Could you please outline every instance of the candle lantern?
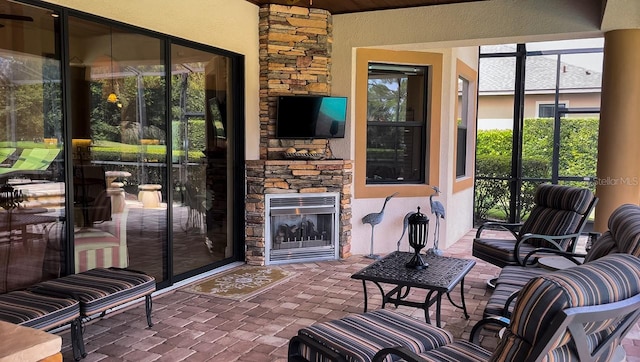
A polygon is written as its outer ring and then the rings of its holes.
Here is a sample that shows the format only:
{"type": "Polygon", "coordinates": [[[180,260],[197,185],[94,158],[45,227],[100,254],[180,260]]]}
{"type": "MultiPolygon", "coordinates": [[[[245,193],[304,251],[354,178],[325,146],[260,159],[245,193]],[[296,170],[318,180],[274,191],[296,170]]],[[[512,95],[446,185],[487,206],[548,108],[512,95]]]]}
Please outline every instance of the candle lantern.
{"type": "Polygon", "coordinates": [[[423,269],[429,266],[422,258],[419,251],[424,248],[427,244],[429,220],[424,214],[420,213],[420,207],[417,207],[418,212],[408,217],[408,233],[409,245],[414,249],[415,253],[411,260],[405,265],[408,268],[423,269]]]}

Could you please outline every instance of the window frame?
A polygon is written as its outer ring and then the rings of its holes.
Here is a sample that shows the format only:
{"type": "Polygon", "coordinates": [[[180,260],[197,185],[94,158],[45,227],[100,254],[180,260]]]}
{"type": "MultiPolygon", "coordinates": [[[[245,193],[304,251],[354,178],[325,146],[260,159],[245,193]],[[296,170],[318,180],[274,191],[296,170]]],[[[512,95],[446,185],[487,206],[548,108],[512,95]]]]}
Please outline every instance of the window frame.
{"type": "MultiPolygon", "coordinates": [[[[369,95],[367,95],[367,135],[368,137],[369,127],[377,127],[382,128],[386,127],[398,129],[416,129],[415,138],[419,138],[419,144],[409,157],[413,159],[410,164],[418,168],[417,177],[409,179],[388,179],[376,182],[375,180],[367,179],[365,181],[367,185],[385,184],[409,184],[424,183],[428,172],[425,160],[428,128],[427,103],[429,87],[429,67],[412,65],[382,63],[370,62],[368,68],[377,67],[398,67],[396,80],[402,75],[402,68],[419,70],[423,79],[419,82],[421,85],[420,93],[425,95],[418,105],[419,110],[414,110],[413,113],[420,113],[419,119],[399,121],[400,116],[400,112],[396,112],[396,118],[394,122],[378,121],[369,121],[369,95]],[[419,159],[416,163],[414,159],[419,159]]],[[[403,76],[407,81],[407,92],[405,101],[408,103],[410,99],[415,99],[416,97],[409,97],[409,76],[403,76]]],[[[383,79],[380,77],[372,77],[368,75],[368,84],[373,79],[383,79]]],[[[369,150],[367,145],[367,162],[370,161],[369,154],[369,150]]],[[[409,115],[408,104],[405,116],[409,115]]],[[[403,160],[399,159],[395,162],[400,162],[403,160]]],[[[400,105],[399,102],[397,105],[399,110],[400,105]]],[[[401,84],[396,84],[400,88],[401,84]]]]}
{"type": "MultiPolygon", "coordinates": [[[[551,103],[550,103],[546,101],[536,101],[536,114],[535,118],[555,118],[556,109],[555,108],[555,102],[554,104],[552,100],[551,103]],[[541,107],[549,107],[553,113],[551,116],[541,116],[541,107]]],[[[558,108],[563,109],[569,108],[569,102],[567,101],[559,101],[558,104],[558,108]]]]}
{"type": "Polygon", "coordinates": [[[474,146],[475,146],[477,103],[478,81],[478,71],[474,69],[459,59],[456,60],[456,74],[454,90],[455,92],[455,106],[454,119],[452,123],[454,133],[453,138],[454,142],[453,153],[454,151],[453,164],[453,192],[455,193],[473,187],[475,172],[475,155],[474,146]],[[458,134],[459,128],[457,124],[458,114],[460,107],[458,93],[458,79],[462,78],[468,82],[468,98],[466,112],[467,119],[465,123],[467,132],[466,143],[465,173],[462,177],[457,175],[458,143],[458,134]]]}
{"type": "Polygon", "coordinates": [[[430,185],[437,185],[439,181],[441,112],[442,100],[443,55],[439,53],[388,50],[378,49],[361,48],[356,50],[355,95],[355,147],[354,170],[354,198],[384,198],[391,192],[398,192],[400,197],[414,197],[428,195],[433,192],[430,185]],[[430,96],[426,100],[427,109],[426,120],[427,124],[425,149],[429,151],[425,160],[425,183],[416,183],[366,184],[367,134],[367,107],[368,67],[369,63],[385,63],[420,66],[429,68],[430,87],[426,90],[430,96]]]}

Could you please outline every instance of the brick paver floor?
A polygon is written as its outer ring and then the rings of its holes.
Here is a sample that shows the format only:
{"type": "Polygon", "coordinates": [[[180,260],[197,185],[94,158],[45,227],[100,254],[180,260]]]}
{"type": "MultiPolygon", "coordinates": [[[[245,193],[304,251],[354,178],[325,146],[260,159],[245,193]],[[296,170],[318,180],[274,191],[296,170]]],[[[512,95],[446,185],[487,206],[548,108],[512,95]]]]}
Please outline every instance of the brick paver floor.
{"type": "MultiPolygon", "coordinates": [[[[241,361],[245,362],[286,361],[288,340],[301,328],[316,322],[334,319],[363,311],[362,283],[349,277],[372,261],[361,256],[353,256],[345,260],[322,262],[285,264],[276,267],[296,272],[295,276],[247,300],[238,301],[196,294],[182,288],[155,296],[153,306],[153,328],[147,328],[143,302],[123,311],[117,311],[87,324],[84,333],[88,356],[82,361],[172,361],[241,361]]],[[[485,288],[485,281],[498,274],[499,268],[477,259],[477,263],[465,280],[465,297],[470,319],[466,321],[461,311],[444,300],[442,312],[443,327],[459,338],[467,338],[472,327],[480,318],[490,291],[485,288]]],[[[640,362],[640,330],[637,325],[623,342],[627,355],[627,361],[640,362]]],[[[467,258],[471,258],[471,241],[475,232],[469,232],[466,236],[445,251],[445,255],[467,258]]],[[[65,361],[73,361],[68,332],[63,332],[63,354],[65,361]]],[[[422,311],[408,307],[399,307],[401,311],[420,319],[424,318],[422,311]]],[[[488,335],[484,339],[483,345],[488,348],[495,348],[495,339],[488,335]]],[[[379,307],[380,298],[373,297],[370,309],[379,307]]]]}

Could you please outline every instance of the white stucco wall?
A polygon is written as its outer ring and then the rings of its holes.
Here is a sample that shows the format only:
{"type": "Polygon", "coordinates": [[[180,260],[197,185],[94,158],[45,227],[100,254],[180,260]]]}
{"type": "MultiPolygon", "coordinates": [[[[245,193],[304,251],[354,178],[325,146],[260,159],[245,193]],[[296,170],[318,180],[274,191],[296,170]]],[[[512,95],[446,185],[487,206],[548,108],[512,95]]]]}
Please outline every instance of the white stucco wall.
{"type": "Polygon", "coordinates": [[[244,0],[211,0],[207,1],[189,0],[112,0],[107,3],[103,2],[82,0],[48,0],[47,2],[125,23],[131,25],[177,37],[244,55],[245,67],[245,75],[246,159],[259,159],[259,122],[258,118],[259,104],[259,70],[258,7],[244,0]]]}

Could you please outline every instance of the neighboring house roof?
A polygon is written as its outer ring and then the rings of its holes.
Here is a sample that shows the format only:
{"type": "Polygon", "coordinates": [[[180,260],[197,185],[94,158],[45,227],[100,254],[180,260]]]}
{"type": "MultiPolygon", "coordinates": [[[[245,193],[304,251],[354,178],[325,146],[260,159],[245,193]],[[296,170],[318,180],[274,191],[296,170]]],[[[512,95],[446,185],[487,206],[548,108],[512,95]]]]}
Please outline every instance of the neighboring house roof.
{"type": "MultiPolygon", "coordinates": [[[[479,70],[479,91],[480,95],[513,93],[515,78],[515,57],[499,57],[497,58],[483,58],[480,63],[479,70]]],[[[557,63],[555,54],[551,56],[527,56],[525,67],[525,93],[555,93],[557,63]]],[[[591,92],[600,92],[602,77],[602,73],[567,63],[560,62],[560,82],[559,87],[562,92],[582,93],[591,92]]]]}

